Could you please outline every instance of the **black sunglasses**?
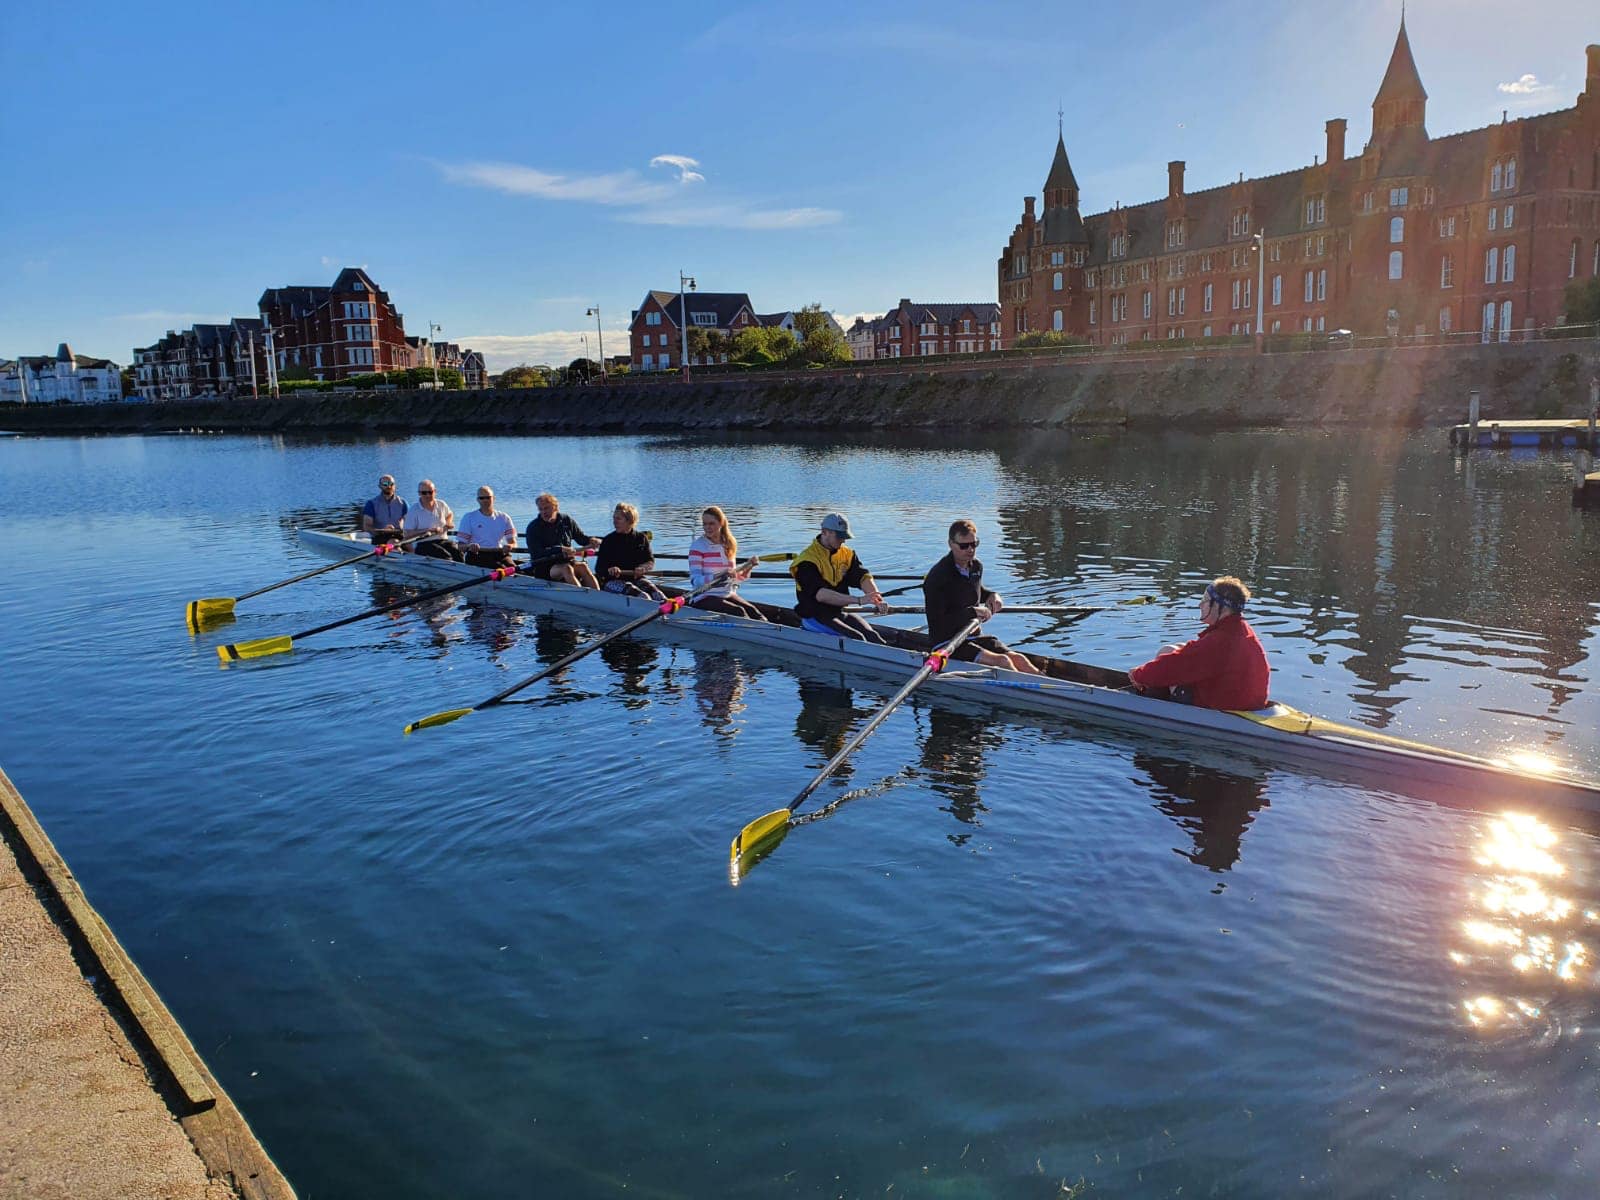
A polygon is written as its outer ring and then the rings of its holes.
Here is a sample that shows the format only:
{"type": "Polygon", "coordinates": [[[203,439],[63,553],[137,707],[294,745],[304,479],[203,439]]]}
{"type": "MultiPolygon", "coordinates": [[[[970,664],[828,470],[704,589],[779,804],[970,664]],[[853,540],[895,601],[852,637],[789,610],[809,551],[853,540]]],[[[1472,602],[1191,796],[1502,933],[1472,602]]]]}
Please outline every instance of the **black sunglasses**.
{"type": "Polygon", "coordinates": [[[965,550],[975,549],[979,544],[979,540],[975,539],[971,541],[959,541],[953,543],[956,547],[965,550]]]}

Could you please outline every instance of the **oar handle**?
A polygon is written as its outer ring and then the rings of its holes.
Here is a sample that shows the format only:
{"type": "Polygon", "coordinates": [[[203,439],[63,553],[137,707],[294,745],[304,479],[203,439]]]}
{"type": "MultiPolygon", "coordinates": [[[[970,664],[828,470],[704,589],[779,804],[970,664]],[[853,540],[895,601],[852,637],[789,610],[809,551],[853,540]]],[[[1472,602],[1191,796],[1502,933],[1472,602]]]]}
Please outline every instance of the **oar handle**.
{"type": "Polygon", "coordinates": [[[351,616],[291,635],[291,640],[298,640],[436,598],[454,593],[489,582],[502,580],[516,574],[516,567],[503,567],[474,578],[427,591],[379,606],[351,616]]]}
{"type": "Polygon", "coordinates": [[[933,674],[943,669],[959,646],[980,629],[982,623],[974,619],[941,647],[931,652],[920,669],[895,694],[887,703],[812,779],[786,807],[792,814],[883,722],[917,687],[933,674]]]}
{"type": "Polygon", "coordinates": [[[419,534],[398,542],[372,546],[361,554],[330,563],[284,580],[244,593],[234,599],[236,603],[340,568],[358,563],[372,557],[380,557],[396,548],[417,540],[425,535],[419,534]]]}

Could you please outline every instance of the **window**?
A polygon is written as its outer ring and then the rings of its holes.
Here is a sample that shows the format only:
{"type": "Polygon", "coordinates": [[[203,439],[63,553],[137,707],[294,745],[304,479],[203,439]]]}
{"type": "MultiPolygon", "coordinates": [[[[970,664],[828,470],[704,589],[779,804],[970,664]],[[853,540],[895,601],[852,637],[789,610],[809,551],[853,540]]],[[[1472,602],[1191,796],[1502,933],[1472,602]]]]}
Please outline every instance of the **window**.
{"type": "Polygon", "coordinates": [[[1321,269],[1318,273],[1317,300],[1322,301],[1326,300],[1327,296],[1327,269],[1321,269]]]}
{"type": "Polygon", "coordinates": [[[1148,282],[1151,277],[1151,266],[1149,262],[1142,262],[1139,266],[1138,277],[1141,282],[1148,282]]]}
{"type": "Polygon", "coordinates": [[[1456,218],[1453,216],[1440,218],[1439,223],[1439,236],[1442,238],[1451,238],[1455,237],[1456,218]]]}
{"type": "Polygon", "coordinates": [[[1503,181],[1503,167],[1501,163],[1497,161],[1492,166],[1490,188],[1491,192],[1497,192],[1502,189],[1503,181]]]}
{"type": "Polygon", "coordinates": [[[1279,262],[1282,258],[1282,243],[1277,243],[1272,246],[1269,253],[1269,260],[1273,262],[1279,262]]]}
{"type": "Polygon", "coordinates": [[[1309,226],[1322,223],[1326,219],[1325,208],[1325,196],[1321,195],[1306,197],[1304,208],[1304,225],[1309,226]]]}
{"type": "Polygon", "coordinates": [[[1497,247],[1489,247],[1485,253],[1485,267],[1484,280],[1487,284],[1496,282],[1498,271],[1498,258],[1499,252],[1497,247]]]}
{"type": "Polygon", "coordinates": [[[1152,316],[1152,294],[1148,289],[1142,292],[1142,317],[1147,320],[1152,316]]]}
{"type": "Polygon", "coordinates": [[[1389,232],[1389,244],[1398,244],[1403,243],[1405,222],[1403,217],[1391,217],[1389,232]]]}
{"type": "Polygon", "coordinates": [[[1514,190],[1516,186],[1517,161],[1515,157],[1511,157],[1506,164],[1504,190],[1514,190]]]}
{"type": "Polygon", "coordinates": [[[1050,258],[1050,266],[1059,266],[1064,265],[1065,257],[1064,252],[1060,251],[1052,251],[1050,258]]]}
{"type": "Polygon", "coordinates": [[[1274,319],[1271,324],[1270,331],[1275,334],[1281,331],[1282,324],[1280,319],[1274,319]]]}
{"type": "Polygon", "coordinates": [[[1507,245],[1504,250],[1502,258],[1502,269],[1501,282],[1513,282],[1515,277],[1515,269],[1516,249],[1515,245],[1507,245]]]}
{"type": "Polygon", "coordinates": [[[1178,288],[1178,315],[1186,315],[1186,287],[1178,288]]]}
{"type": "Polygon", "coordinates": [[[1316,317],[1315,325],[1317,331],[1321,332],[1325,330],[1325,317],[1320,315],[1316,317]]]}
{"type": "MultiPolygon", "coordinates": [[[[1208,282],[1203,286],[1203,311],[1209,313],[1213,311],[1213,285],[1208,282]]],[[[1210,336],[1209,331],[1205,336],[1210,336]]]]}
{"type": "Polygon", "coordinates": [[[1241,301],[1242,289],[1240,280],[1235,279],[1232,283],[1232,301],[1231,308],[1236,309],[1241,308],[1241,301]]]}
{"type": "Polygon", "coordinates": [[[1098,274],[1096,270],[1092,269],[1086,272],[1085,283],[1088,288],[1094,288],[1097,286],[1098,274]]]}
{"type": "Polygon", "coordinates": [[[665,352],[659,355],[659,364],[662,369],[669,369],[671,364],[670,354],[665,352]]]}
{"type": "Polygon", "coordinates": [[[1504,207],[1502,225],[1504,229],[1511,229],[1513,226],[1515,211],[1515,205],[1509,204],[1504,207]]]}
{"type": "Polygon", "coordinates": [[[1481,340],[1486,343],[1492,340],[1495,326],[1496,306],[1494,300],[1484,303],[1481,333],[1481,340]]]}
{"type": "Polygon", "coordinates": [[[1592,260],[1592,275],[1596,276],[1600,276],[1600,240],[1597,240],[1594,245],[1592,260]]]}
{"type": "Polygon", "coordinates": [[[1452,310],[1448,307],[1440,308],[1438,321],[1440,333],[1447,333],[1451,331],[1453,322],[1452,317],[1452,310]]]}
{"type": "Polygon", "coordinates": [[[1201,255],[1200,264],[1200,270],[1203,272],[1210,272],[1213,268],[1213,256],[1209,254],[1201,255]]]}
{"type": "Polygon", "coordinates": [[[1308,316],[1302,320],[1302,331],[1306,332],[1310,332],[1313,327],[1312,318],[1308,316]]]}
{"type": "Polygon", "coordinates": [[[1090,325],[1097,325],[1097,301],[1091,297],[1088,307],[1088,320],[1090,325]]]}
{"type": "Polygon", "coordinates": [[[1061,309],[1054,309],[1052,317],[1052,329],[1057,332],[1063,331],[1063,314],[1061,309]]]}
{"type": "Polygon", "coordinates": [[[1499,329],[1501,342],[1509,339],[1512,323],[1512,301],[1505,301],[1500,306],[1500,314],[1499,329]]]}
{"type": "Polygon", "coordinates": [[[1169,223],[1167,231],[1167,247],[1172,248],[1181,247],[1185,240],[1185,232],[1182,220],[1169,223]]]}
{"type": "Polygon", "coordinates": [[[648,326],[657,326],[661,324],[662,314],[658,311],[652,311],[645,314],[645,324],[648,326]]]}
{"type": "Polygon", "coordinates": [[[1243,290],[1243,307],[1248,308],[1251,303],[1251,288],[1252,284],[1249,279],[1245,279],[1243,290]]]}
{"type": "Polygon", "coordinates": [[[1110,242],[1110,256],[1114,258],[1125,257],[1127,250],[1127,235],[1124,231],[1112,234],[1110,242]]]}
{"type": "Polygon", "coordinates": [[[1303,299],[1308,303],[1314,300],[1314,286],[1315,272],[1307,269],[1304,273],[1304,284],[1303,299]]]}
{"type": "Polygon", "coordinates": [[[1232,237],[1242,237],[1250,232],[1250,213],[1248,208],[1242,208],[1233,210],[1230,227],[1230,232],[1232,237]]]}
{"type": "Polygon", "coordinates": [[[1175,316],[1177,312],[1177,298],[1176,289],[1167,289],[1167,315],[1170,317],[1175,316]]]}
{"type": "Polygon", "coordinates": [[[1453,287],[1453,256],[1449,254],[1444,254],[1441,259],[1440,288],[1444,289],[1453,287]]]}
{"type": "Polygon", "coordinates": [[[1388,277],[1392,281],[1403,279],[1403,251],[1395,250],[1389,254],[1388,277]]]}
{"type": "Polygon", "coordinates": [[[654,359],[652,354],[644,354],[641,360],[641,366],[643,370],[654,370],[654,359]]]}
{"type": "Polygon", "coordinates": [[[1373,193],[1369,191],[1363,194],[1361,206],[1362,211],[1369,214],[1373,208],[1373,193]]]}
{"type": "Polygon", "coordinates": [[[1063,273],[1058,271],[1053,274],[1053,290],[1059,291],[1063,289],[1063,273]]]}
{"type": "Polygon", "coordinates": [[[1282,279],[1281,275],[1274,275],[1272,278],[1272,298],[1271,303],[1276,306],[1282,304],[1282,279]]]}
{"type": "Polygon", "coordinates": [[[1569,265],[1568,278],[1574,278],[1576,274],[1580,244],[1579,239],[1574,239],[1571,243],[1569,257],[1569,265]]]}
{"type": "Polygon", "coordinates": [[[1499,212],[1498,208],[1492,206],[1488,209],[1487,216],[1487,229],[1494,232],[1498,227],[1498,218],[1499,212]]]}
{"type": "Polygon", "coordinates": [[[1408,187],[1390,188],[1389,201],[1390,208],[1402,207],[1406,207],[1408,203],[1408,187]]]}
{"type": "Polygon", "coordinates": [[[1319,235],[1316,240],[1316,253],[1319,258],[1326,253],[1326,235],[1319,235]]]}
{"type": "Polygon", "coordinates": [[[706,327],[715,328],[717,324],[716,312],[693,311],[690,315],[691,323],[698,327],[706,327]]]}
{"type": "Polygon", "coordinates": [[[1209,338],[1213,336],[1213,327],[1208,324],[1203,326],[1202,331],[1202,337],[1209,338]]]}

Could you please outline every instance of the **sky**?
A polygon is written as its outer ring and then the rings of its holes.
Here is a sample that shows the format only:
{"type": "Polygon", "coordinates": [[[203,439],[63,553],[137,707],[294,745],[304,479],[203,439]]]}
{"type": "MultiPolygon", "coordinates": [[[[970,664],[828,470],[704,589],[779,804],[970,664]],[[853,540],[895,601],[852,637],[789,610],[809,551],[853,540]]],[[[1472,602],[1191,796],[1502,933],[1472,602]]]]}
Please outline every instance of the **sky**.
{"type": "MultiPolygon", "coordinates": [[[[121,363],[169,329],[252,314],[266,287],[331,283],[343,265],[362,266],[392,297],[413,335],[437,321],[443,338],[484,351],[492,371],[521,362],[563,362],[596,345],[595,305],[608,355],[626,352],[626,323],[648,289],[676,289],[680,269],[709,291],[744,291],[763,313],[819,302],[846,321],[913,301],[995,300],[997,259],[1028,194],[1039,194],[1053,154],[1059,114],[1086,213],[1163,197],[1168,159],[1186,159],[1189,191],[1307,164],[1323,151],[1326,118],[1349,118],[1349,153],[1358,153],[1401,17],[1396,1],[1295,2],[923,3],[913,6],[451,3],[222,5],[57,2],[10,8],[0,54],[0,357],[53,352],[58,343],[121,363]]],[[[1435,136],[1571,105],[1584,85],[1586,43],[1600,42],[1600,7],[1592,0],[1410,0],[1406,18],[1435,136]]]]}

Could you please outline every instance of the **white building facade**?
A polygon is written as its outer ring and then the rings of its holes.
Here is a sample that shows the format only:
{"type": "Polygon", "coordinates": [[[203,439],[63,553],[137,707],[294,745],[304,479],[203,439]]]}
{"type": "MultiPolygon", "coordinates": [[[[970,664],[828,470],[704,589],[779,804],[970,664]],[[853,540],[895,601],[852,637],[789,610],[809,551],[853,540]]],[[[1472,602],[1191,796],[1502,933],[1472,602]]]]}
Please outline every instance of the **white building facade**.
{"type": "Polygon", "coordinates": [[[108,403],[122,400],[121,367],[112,361],[74,354],[68,344],[62,343],[54,356],[22,356],[17,360],[0,363],[0,400],[9,402],[46,403],[108,403]]]}

